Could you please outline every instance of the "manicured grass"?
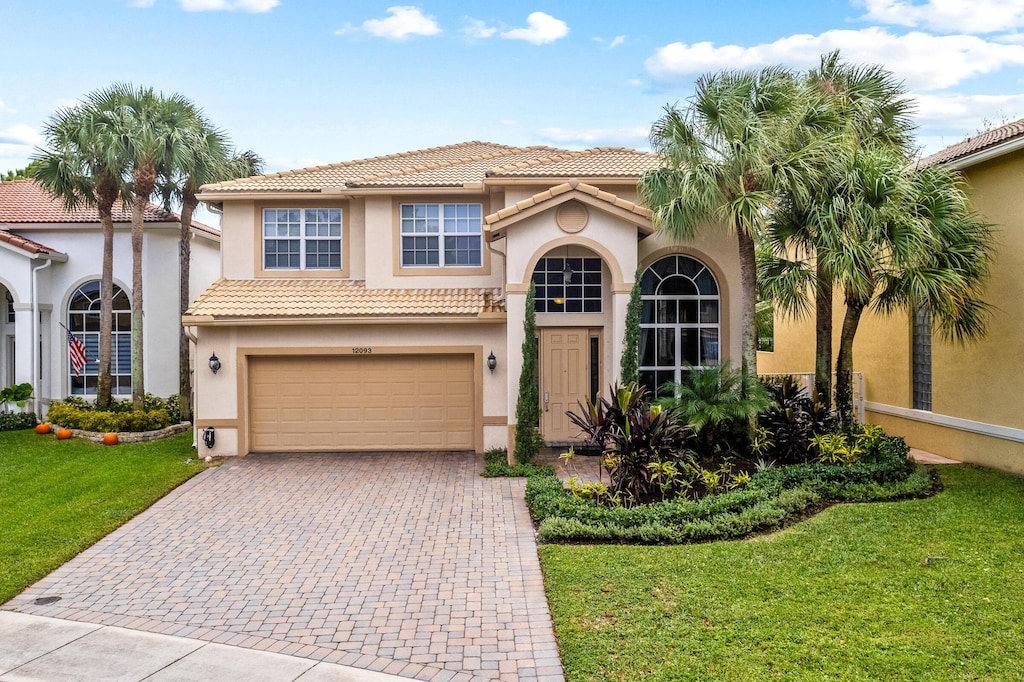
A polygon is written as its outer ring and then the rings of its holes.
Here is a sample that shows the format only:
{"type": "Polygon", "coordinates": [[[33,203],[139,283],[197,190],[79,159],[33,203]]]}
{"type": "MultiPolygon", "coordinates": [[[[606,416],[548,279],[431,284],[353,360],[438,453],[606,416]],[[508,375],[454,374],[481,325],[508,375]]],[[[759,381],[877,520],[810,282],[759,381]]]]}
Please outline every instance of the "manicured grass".
{"type": "Polygon", "coordinates": [[[945,491],[931,498],[887,503],[838,505],[780,532],[747,540],[667,547],[564,545],[544,545],[540,550],[557,636],[569,680],[968,680],[1024,680],[1024,478],[964,465],[941,467],[945,491]]]}
{"type": "Polygon", "coordinates": [[[51,435],[38,435],[31,431],[0,432],[0,604],[6,601],[116,528],[205,467],[200,459],[185,465],[186,458],[195,457],[189,432],[151,443],[125,444],[109,447],[78,439],[58,441],[51,435]]]}

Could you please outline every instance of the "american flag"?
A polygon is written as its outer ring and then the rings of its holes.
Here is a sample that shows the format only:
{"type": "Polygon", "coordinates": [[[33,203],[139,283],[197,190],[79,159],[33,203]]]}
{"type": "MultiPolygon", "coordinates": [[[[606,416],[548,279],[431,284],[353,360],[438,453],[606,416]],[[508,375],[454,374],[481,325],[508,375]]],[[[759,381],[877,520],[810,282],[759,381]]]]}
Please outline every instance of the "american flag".
{"type": "Polygon", "coordinates": [[[76,376],[80,376],[82,370],[87,363],[86,350],[85,344],[79,339],[74,336],[69,330],[67,333],[70,355],[71,367],[76,376]]]}

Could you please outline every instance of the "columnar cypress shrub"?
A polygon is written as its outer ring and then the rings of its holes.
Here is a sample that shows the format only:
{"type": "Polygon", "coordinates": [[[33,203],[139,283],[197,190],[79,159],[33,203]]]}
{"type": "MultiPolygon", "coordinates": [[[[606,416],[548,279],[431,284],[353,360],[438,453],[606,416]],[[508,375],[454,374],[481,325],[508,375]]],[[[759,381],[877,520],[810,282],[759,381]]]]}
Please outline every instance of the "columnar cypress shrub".
{"type": "Polygon", "coordinates": [[[621,384],[639,383],[638,361],[639,357],[640,321],[642,303],[641,298],[641,270],[638,268],[635,274],[635,279],[626,309],[624,345],[620,363],[621,367],[621,384]]]}
{"type": "Polygon", "coordinates": [[[517,464],[529,464],[544,444],[537,430],[540,415],[537,379],[537,356],[535,298],[535,285],[531,282],[526,301],[526,308],[524,318],[524,338],[521,351],[523,360],[519,383],[519,392],[516,410],[515,449],[514,454],[517,464]]]}

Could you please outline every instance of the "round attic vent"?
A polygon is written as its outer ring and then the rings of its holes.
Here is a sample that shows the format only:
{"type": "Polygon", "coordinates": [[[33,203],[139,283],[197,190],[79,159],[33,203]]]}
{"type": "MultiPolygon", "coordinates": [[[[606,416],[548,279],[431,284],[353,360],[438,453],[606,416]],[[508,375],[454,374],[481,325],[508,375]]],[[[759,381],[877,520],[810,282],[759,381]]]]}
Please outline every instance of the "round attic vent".
{"type": "Polygon", "coordinates": [[[572,200],[563,204],[557,209],[555,218],[558,226],[566,233],[578,233],[586,227],[588,220],[589,214],[586,206],[578,201],[572,200]]]}

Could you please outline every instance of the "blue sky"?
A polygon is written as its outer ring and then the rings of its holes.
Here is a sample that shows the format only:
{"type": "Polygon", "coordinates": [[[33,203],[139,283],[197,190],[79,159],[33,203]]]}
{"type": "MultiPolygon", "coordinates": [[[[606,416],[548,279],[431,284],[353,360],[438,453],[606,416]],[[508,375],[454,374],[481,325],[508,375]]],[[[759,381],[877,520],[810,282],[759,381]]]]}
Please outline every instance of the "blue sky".
{"type": "Polygon", "coordinates": [[[25,165],[44,123],[57,107],[74,103],[82,94],[121,80],[191,97],[242,148],[254,149],[268,161],[268,170],[281,170],[477,139],[517,145],[544,144],[575,149],[603,145],[645,148],[647,131],[666,103],[685,103],[699,74],[724,68],[754,68],[776,62],[801,70],[813,65],[824,51],[839,48],[850,61],[883,64],[906,82],[918,103],[919,141],[926,154],[1003,121],[1024,117],[1024,0],[824,0],[816,2],[738,1],[565,2],[537,0],[471,4],[429,0],[415,4],[313,0],[1,0],[0,17],[4,65],[0,69],[0,172],[25,165]]]}

